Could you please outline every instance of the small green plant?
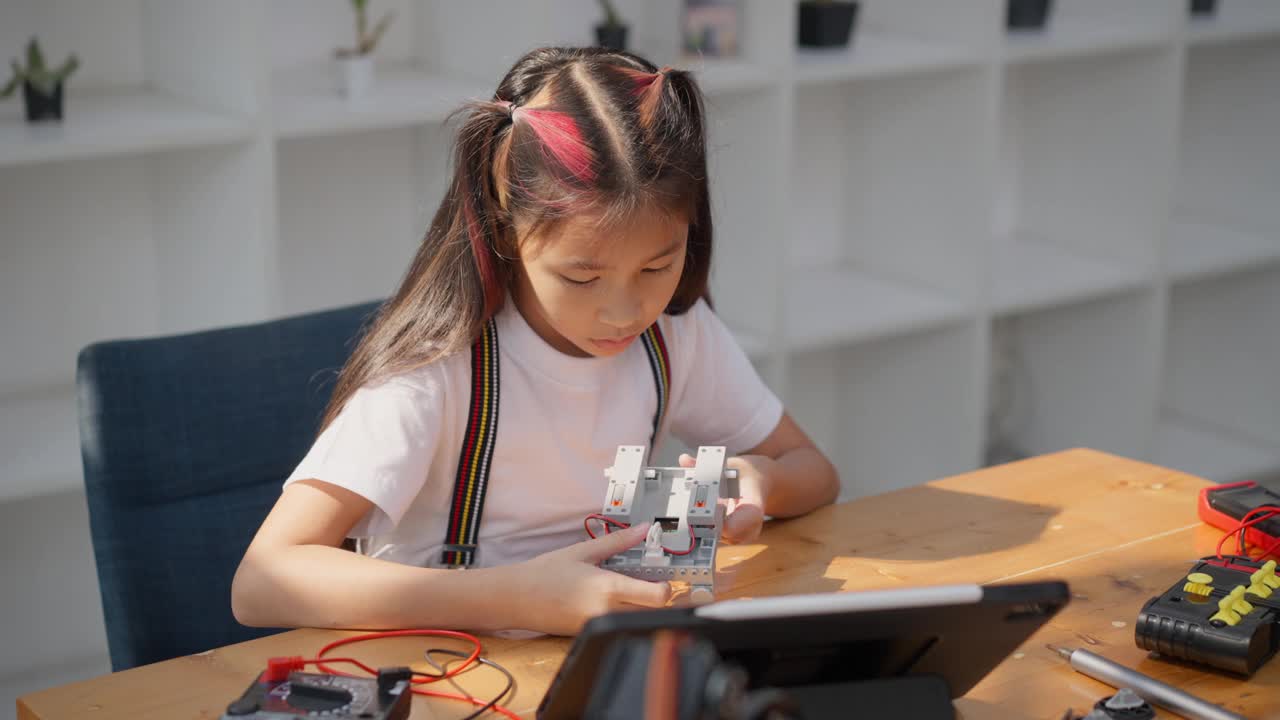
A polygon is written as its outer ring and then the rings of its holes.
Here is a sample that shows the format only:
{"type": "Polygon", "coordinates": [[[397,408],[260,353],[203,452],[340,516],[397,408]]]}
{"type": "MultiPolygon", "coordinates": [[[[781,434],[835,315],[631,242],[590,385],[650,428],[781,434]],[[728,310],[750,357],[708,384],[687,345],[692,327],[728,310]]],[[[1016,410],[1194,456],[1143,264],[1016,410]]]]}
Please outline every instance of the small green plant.
{"type": "Polygon", "coordinates": [[[368,0],[350,0],[355,14],[356,28],[356,45],[351,48],[340,48],[334,52],[340,58],[344,58],[364,56],[372,53],[394,17],[394,12],[390,11],[383,15],[370,32],[368,22],[368,0]]]}
{"type": "Polygon", "coordinates": [[[47,67],[37,39],[33,36],[29,40],[26,51],[26,66],[22,67],[17,59],[11,59],[12,77],[0,92],[0,97],[9,97],[23,82],[28,83],[39,93],[46,96],[52,96],[57,89],[79,66],[79,60],[74,54],[70,55],[58,69],[52,70],[47,67]]]}
{"type": "Polygon", "coordinates": [[[599,4],[604,12],[606,16],[602,27],[613,28],[617,28],[622,26],[623,24],[611,0],[598,0],[599,4]]]}

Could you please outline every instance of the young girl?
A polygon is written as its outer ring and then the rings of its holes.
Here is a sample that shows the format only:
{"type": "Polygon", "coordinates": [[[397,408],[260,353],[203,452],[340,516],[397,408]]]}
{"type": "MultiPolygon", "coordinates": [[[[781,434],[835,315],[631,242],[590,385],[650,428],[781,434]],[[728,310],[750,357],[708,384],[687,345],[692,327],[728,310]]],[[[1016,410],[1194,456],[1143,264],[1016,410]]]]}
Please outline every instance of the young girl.
{"type": "Polygon", "coordinates": [[[471,103],[457,142],[452,183],[398,291],[383,305],[340,375],[318,438],[292,475],[241,562],[232,588],[234,614],[245,625],[365,628],[522,628],[558,634],[574,633],[591,616],[622,608],[663,606],[671,588],[603,570],[596,563],[644,540],[648,527],[637,526],[587,541],[583,518],[599,510],[618,445],[649,445],[670,432],[691,445],[725,445],[739,474],[741,496],[725,520],[724,541],[754,540],[765,516],[794,517],[834,500],[837,473],[767,389],[706,300],[712,240],[701,94],[687,72],[657,67],[635,55],[592,48],[544,48],[525,55],[507,72],[492,101],[471,103]],[[357,553],[341,549],[347,537],[357,539],[357,553]]]}

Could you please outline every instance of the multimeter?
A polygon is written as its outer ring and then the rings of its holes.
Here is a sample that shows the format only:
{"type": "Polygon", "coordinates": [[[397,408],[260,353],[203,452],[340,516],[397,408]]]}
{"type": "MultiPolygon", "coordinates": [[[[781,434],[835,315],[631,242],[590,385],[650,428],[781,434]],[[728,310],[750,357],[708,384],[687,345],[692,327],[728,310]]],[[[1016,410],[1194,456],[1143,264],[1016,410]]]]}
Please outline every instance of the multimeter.
{"type": "Polygon", "coordinates": [[[1255,509],[1269,506],[1277,508],[1278,514],[1245,529],[1245,541],[1256,547],[1267,548],[1280,541],[1280,493],[1250,481],[1211,486],[1200,491],[1198,506],[1198,516],[1205,522],[1226,531],[1236,531],[1244,517],[1255,509]]]}
{"type": "Polygon", "coordinates": [[[221,720],[283,720],[302,717],[324,717],[330,719],[407,720],[410,712],[412,672],[408,667],[380,668],[376,679],[295,671],[301,658],[273,658],[265,671],[249,686],[240,698],[229,704],[221,720]]]}

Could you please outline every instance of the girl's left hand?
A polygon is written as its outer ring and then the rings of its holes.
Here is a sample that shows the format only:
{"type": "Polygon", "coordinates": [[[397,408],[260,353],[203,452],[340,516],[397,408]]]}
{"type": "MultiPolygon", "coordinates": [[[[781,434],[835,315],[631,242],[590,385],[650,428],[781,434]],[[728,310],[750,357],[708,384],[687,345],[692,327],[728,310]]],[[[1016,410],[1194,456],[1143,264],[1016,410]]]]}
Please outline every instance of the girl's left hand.
{"type": "MultiPolygon", "coordinates": [[[[722,529],[722,537],[725,542],[737,544],[752,542],[760,535],[764,519],[764,500],[768,493],[768,487],[776,473],[776,460],[762,455],[744,455],[731,457],[726,462],[726,468],[738,470],[739,498],[727,500],[727,514],[722,529]]],[[[681,454],[679,460],[681,467],[694,467],[695,459],[687,454],[681,454]]]]}

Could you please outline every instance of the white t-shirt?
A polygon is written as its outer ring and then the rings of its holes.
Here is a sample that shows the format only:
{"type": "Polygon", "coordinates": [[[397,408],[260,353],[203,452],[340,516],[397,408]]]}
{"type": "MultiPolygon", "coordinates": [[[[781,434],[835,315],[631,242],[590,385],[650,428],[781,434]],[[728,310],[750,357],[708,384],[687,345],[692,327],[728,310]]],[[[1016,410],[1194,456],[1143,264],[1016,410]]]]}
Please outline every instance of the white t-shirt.
{"type": "MultiPolygon", "coordinates": [[[[608,358],[567,356],[544,342],[509,300],[496,318],[500,363],[498,425],[474,566],[483,567],[513,563],[587,539],[582,523],[586,515],[600,511],[607,485],[603,470],[612,464],[618,445],[648,445],[658,397],[645,347],[639,338],[621,354],[608,358]]],[[[370,500],[375,507],[350,532],[370,555],[415,566],[439,566],[472,386],[469,350],[355,392],[285,483],[312,478],[346,488],[370,500]]],[[[761,443],[779,423],[783,405],[763,382],[724,324],[701,300],[688,313],[660,318],[671,362],[672,387],[663,434],[672,433],[691,447],[720,444],[736,455],[761,443]]]]}

